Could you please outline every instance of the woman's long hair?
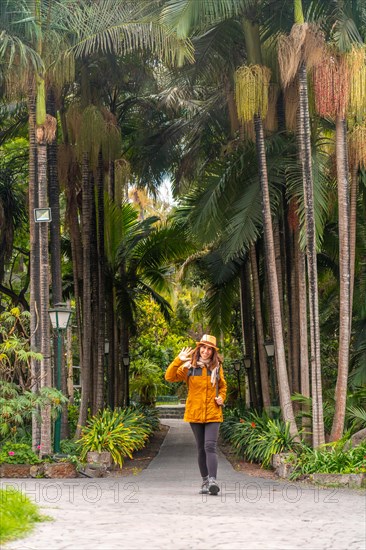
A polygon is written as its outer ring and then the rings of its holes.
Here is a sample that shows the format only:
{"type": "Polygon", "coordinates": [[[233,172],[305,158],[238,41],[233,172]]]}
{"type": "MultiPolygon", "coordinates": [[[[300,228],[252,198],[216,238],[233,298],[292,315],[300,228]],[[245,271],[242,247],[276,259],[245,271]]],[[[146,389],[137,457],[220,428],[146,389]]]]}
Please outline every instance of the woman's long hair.
{"type": "MultiPolygon", "coordinates": [[[[216,367],[219,367],[222,363],[222,359],[220,355],[218,353],[216,349],[212,348],[213,352],[213,353],[210,359],[209,367],[211,370],[216,367]]],[[[199,344],[193,353],[191,361],[192,366],[195,368],[197,367],[197,361],[201,360],[200,351],[200,346],[199,344]]],[[[206,344],[201,344],[204,345],[206,344]]]]}

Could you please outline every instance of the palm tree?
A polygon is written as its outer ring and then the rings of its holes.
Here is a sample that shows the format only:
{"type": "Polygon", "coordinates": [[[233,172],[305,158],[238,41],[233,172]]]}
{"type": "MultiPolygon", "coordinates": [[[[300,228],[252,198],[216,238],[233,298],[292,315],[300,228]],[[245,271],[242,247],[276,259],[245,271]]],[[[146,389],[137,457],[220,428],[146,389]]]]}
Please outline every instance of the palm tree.
{"type": "MultiPolygon", "coordinates": [[[[105,236],[106,278],[112,288],[113,301],[107,305],[119,321],[121,336],[120,358],[129,353],[129,338],[136,330],[135,319],[139,296],[150,296],[158,305],[165,318],[169,318],[171,307],[168,301],[163,294],[169,291],[172,274],[172,262],[179,261],[192,251],[192,245],[186,237],[183,228],[178,224],[169,222],[165,224],[159,223],[159,219],[154,216],[142,220],[138,220],[138,210],[132,205],[126,202],[119,206],[105,196],[105,236]]],[[[124,386],[119,387],[118,404],[128,404],[128,370],[123,375],[124,386]]],[[[113,342],[113,335],[109,333],[109,341],[113,342]]],[[[114,382],[110,379],[109,384],[114,382]]]]}
{"type": "Polygon", "coordinates": [[[305,24],[301,0],[294,0],[294,11],[295,23],[288,38],[282,38],[279,50],[279,57],[282,80],[285,87],[297,76],[299,93],[299,107],[298,130],[297,134],[299,145],[299,158],[301,165],[303,184],[303,190],[305,205],[306,251],[309,287],[310,345],[313,406],[313,444],[315,448],[325,442],[322,397],[320,347],[317,262],[316,253],[316,228],[315,223],[312,158],[307,73],[305,50],[305,44],[308,35],[310,40],[314,37],[307,24],[305,24]]]}
{"type": "Polygon", "coordinates": [[[188,0],[180,0],[164,7],[162,16],[164,21],[168,21],[176,29],[180,36],[187,36],[192,28],[199,26],[203,28],[234,15],[239,15],[242,22],[248,65],[236,72],[236,100],[240,122],[245,122],[249,120],[254,121],[257,158],[262,197],[262,207],[266,248],[268,277],[270,289],[271,316],[276,350],[276,361],[279,377],[281,409],[285,420],[290,422],[292,434],[297,435],[297,429],[293,413],[288,382],[283,334],[280,302],[276,268],[270,203],[268,185],[267,169],[262,119],[266,114],[268,102],[268,87],[270,75],[270,71],[262,65],[258,23],[251,21],[258,21],[259,12],[258,5],[234,2],[229,0],[213,3],[209,2],[201,17],[198,16],[197,4],[188,0]],[[252,85],[251,96],[255,100],[249,105],[246,96],[250,81],[252,85]]]}

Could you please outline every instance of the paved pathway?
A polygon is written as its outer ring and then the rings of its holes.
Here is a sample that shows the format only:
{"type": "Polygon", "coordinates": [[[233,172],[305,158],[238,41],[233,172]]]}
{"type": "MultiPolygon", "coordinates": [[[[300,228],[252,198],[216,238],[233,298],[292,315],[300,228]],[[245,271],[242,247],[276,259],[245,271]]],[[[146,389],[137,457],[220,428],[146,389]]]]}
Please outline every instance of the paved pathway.
{"type": "MultiPolygon", "coordinates": [[[[218,496],[203,496],[198,494],[200,479],[196,463],[194,441],[189,425],[180,420],[166,420],[171,428],[158,455],[140,475],[122,478],[59,480],[36,479],[32,480],[18,480],[17,484],[34,500],[40,503],[45,513],[53,517],[56,521],[39,524],[28,538],[7,544],[5,548],[21,550],[84,550],[161,549],[178,550],[195,549],[244,550],[301,549],[364,550],[366,545],[365,532],[365,492],[334,489],[322,490],[311,487],[250,477],[235,471],[221,454],[219,460],[219,481],[222,489],[218,496]]],[[[14,484],[14,480],[3,480],[2,485],[14,484]]]]}

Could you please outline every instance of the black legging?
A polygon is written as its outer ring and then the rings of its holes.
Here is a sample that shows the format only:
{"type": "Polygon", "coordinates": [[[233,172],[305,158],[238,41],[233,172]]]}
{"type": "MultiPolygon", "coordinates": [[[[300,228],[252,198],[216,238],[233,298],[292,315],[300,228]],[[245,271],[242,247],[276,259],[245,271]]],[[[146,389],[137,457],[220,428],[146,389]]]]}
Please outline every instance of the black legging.
{"type": "Polygon", "coordinates": [[[209,423],[190,423],[193,432],[196,440],[198,455],[198,464],[202,478],[207,476],[216,478],[218,465],[217,450],[217,443],[220,424],[219,422],[211,422],[209,423]]]}

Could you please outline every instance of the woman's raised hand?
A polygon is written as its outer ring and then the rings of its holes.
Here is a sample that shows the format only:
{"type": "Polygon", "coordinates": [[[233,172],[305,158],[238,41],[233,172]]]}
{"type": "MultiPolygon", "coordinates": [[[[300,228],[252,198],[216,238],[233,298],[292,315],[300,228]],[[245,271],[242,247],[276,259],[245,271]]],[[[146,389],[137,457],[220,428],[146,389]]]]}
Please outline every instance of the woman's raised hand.
{"type": "Polygon", "coordinates": [[[184,362],[190,360],[193,350],[191,347],[186,347],[182,349],[178,356],[180,360],[184,362]]]}

